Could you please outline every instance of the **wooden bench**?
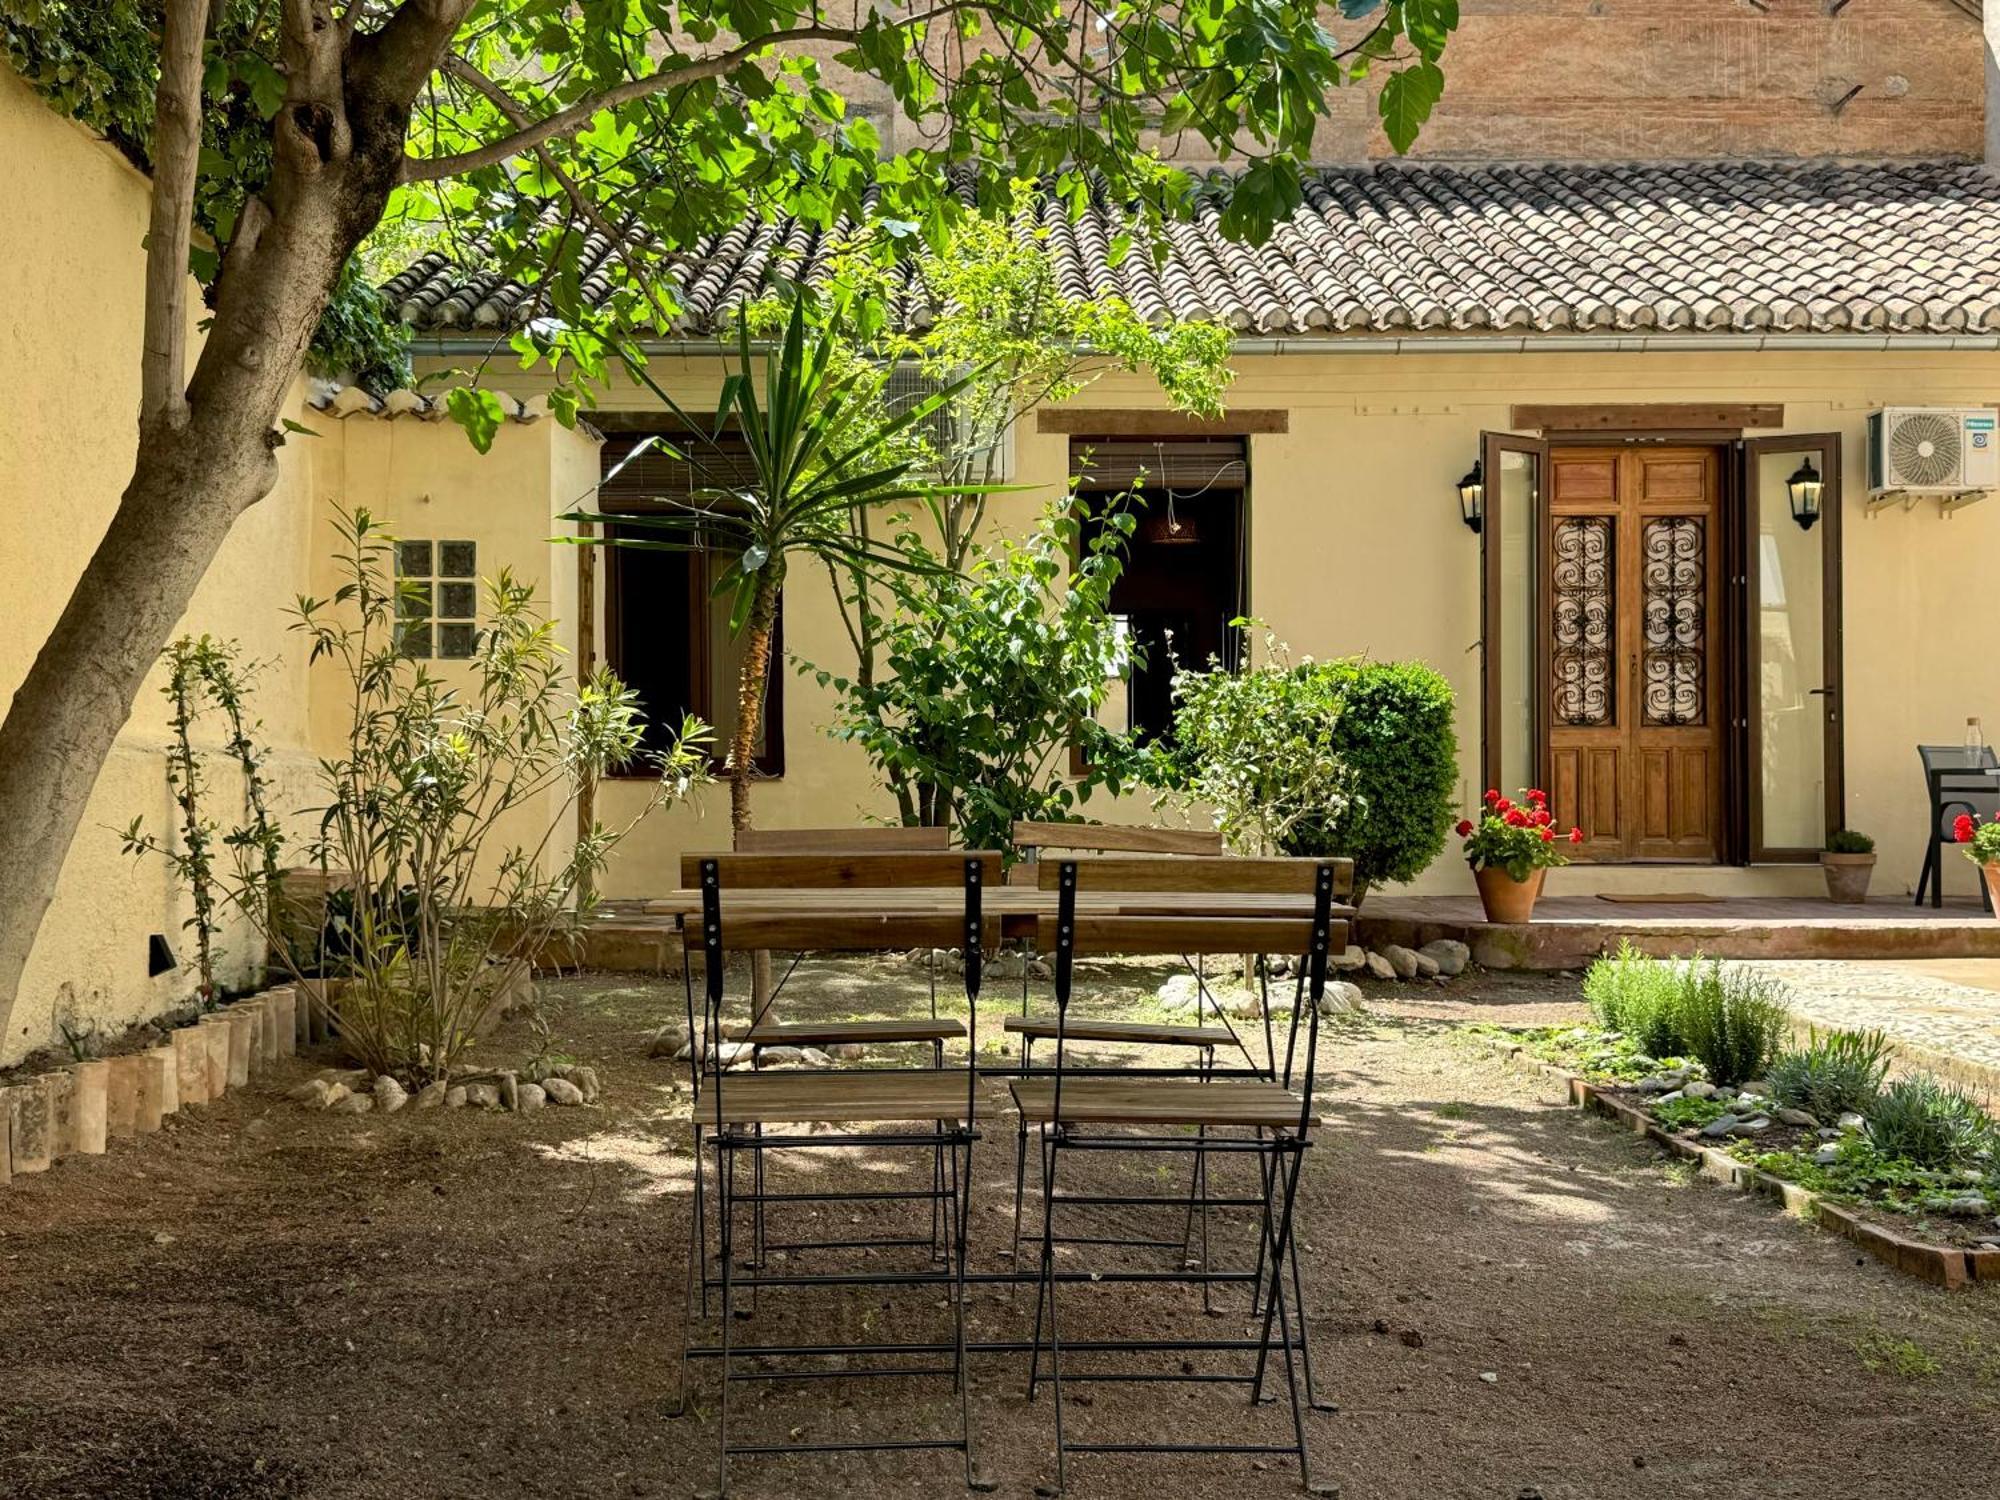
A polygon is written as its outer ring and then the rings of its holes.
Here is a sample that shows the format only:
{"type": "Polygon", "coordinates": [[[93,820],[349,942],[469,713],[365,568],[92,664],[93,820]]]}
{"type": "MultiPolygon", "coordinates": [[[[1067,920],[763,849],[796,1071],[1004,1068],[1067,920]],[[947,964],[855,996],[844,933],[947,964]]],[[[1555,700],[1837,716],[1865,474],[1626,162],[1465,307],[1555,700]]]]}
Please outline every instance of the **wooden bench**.
{"type": "Polygon", "coordinates": [[[802,1073],[726,1074],[709,1086],[701,1107],[705,1122],[713,1127],[790,1123],[962,1122],[967,1119],[970,1099],[966,1074],[957,1067],[949,1069],[847,1073],[802,1073]]]}
{"type": "Polygon", "coordinates": [[[735,853],[774,853],[841,854],[907,851],[944,851],[950,848],[950,829],[943,827],[883,825],[848,828],[802,828],[746,829],[735,834],[735,853]]]}
{"type": "Polygon", "coordinates": [[[1184,856],[1221,856],[1224,852],[1222,837],[1218,832],[1073,822],[1020,821],[1013,824],[1010,835],[1015,847],[1037,853],[1053,850],[1184,856]]]}
{"type": "MultiPolygon", "coordinates": [[[[1118,1079],[1064,1077],[1062,1084],[1062,1124],[1193,1125],[1297,1129],[1304,1103],[1298,1094],[1264,1080],[1118,1079]]],[[[1055,1079],[1033,1078],[1016,1081],[1012,1089],[1017,1108],[1029,1124],[1047,1124],[1054,1119],[1055,1079]]]]}

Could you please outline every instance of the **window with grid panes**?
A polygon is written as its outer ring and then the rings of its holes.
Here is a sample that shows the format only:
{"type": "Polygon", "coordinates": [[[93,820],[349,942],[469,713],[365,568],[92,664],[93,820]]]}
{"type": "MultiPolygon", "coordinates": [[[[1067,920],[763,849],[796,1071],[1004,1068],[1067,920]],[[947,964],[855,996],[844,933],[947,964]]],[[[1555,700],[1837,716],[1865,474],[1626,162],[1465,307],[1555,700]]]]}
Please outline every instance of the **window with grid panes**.
{"type": "Polygon", "coordinates": [[[477,544],[468,540],[403,540],[395,544],[398,581],[399,644],[407,655],[421,658],[468,659],[475,654],[477,642],[477,544]]]}

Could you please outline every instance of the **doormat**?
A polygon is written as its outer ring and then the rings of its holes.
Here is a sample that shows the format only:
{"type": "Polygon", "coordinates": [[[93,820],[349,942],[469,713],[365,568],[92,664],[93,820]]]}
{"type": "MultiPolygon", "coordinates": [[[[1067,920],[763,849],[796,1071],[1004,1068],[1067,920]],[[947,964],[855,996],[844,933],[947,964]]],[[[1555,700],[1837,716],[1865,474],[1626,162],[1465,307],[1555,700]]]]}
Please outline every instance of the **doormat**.
{"type": "Polygon", "coordinates": [[[1695,892],[1672,892],[1641,894],[1600,892],[1597,899],[1616,904],[1700,904],[1719,903],[1725,899],[1711,894],[1695,892]]]}

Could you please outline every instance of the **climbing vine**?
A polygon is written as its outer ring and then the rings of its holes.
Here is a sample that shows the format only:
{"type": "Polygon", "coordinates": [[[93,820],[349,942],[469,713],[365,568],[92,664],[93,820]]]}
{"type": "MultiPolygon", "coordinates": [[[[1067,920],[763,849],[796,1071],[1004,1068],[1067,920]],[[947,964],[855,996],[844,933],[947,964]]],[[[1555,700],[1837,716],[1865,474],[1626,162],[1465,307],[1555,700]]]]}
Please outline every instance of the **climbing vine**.
{"type": "Polygon", "coordinates": [[[222,889],[214,862],[219,826],[202,811],[206,770],[193,742],[194,725],[207,705],[221,710],[229,730],[224,752],[234,759],[244,782],[245,821],[220,839],[261,885],[265,932],[277,931],[281,834],[271,816],[264,753],[253,737],[259,725],[248,716],[246,698],[258,664],[243,661],[240,644],[203,635],[176,638],[161,656],[169,674],[161,690],[169,704],[170,741],[166,753],[166,778],[180,815],[183,848],[178,852],[167,852],[137,817],[122,835],[126,854],[163,853],[188,887],[194,911],[183,927],[195,934],[199,1000],[205,1009],[213,1005],[219,993],[215,976],[218,897],[222,889]]]}

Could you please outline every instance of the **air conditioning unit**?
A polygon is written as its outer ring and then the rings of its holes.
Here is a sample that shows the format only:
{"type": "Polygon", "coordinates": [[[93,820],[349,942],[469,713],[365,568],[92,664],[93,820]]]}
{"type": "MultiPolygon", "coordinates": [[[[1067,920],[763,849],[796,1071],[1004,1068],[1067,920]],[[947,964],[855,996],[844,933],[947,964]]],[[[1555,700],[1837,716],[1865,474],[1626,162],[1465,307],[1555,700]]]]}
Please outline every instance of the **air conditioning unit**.
{"type": "Polygon", "coordinates": [[[1868,417],[1868,486],[1870,498],[1934,496],[1955,499],[2000,488],[2000,414],[1991,408],[1886,407],[1868,417]]]}

